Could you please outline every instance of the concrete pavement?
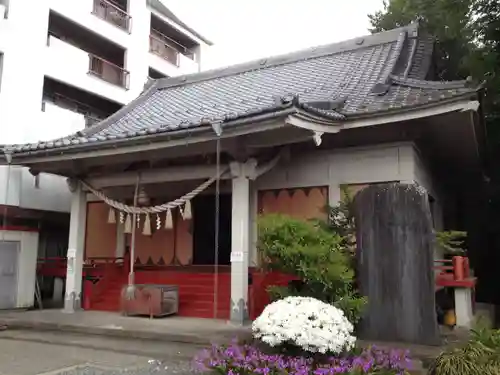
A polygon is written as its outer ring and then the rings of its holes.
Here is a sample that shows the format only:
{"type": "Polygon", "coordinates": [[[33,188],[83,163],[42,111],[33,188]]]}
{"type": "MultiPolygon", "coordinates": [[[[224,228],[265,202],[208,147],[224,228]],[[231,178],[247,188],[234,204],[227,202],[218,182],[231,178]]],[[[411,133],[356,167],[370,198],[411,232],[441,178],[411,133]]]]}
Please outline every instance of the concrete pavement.
{"type": "Polygon", "coordinates": [[[10,329],[77,333],[118,338],[133,338],[139,340],[151,340],[206,345],[216,342],[221,343],[228,342],[235,338],[245,339],[251,337],[250,327],[235,326],[220,320],[185,318],[175,316],[157,319],[151,319],[143,317],[124,317],[117,313],[94,311],[80,311],[69,314],[56,310],[20,311],[0,312],[0,325],[5,324],[10,329]]]}
{"type": "Polygon", "coordinates": [[[0,375],[113,375],[117,374],[140,375],[154,374],[158,375],[171,374],[186,375],[191,374],[191,360],[201,347],[188,344],[172,344],[156,341],[142,341],[93,336],[65,333],[38,332],[7,330],[0,333],[0,375]]]}
{"type": "Polygon", "coordinates": [[[150,363],[151,357],[111,352],[113,351],[88,349],[67,345],[54,345],[41,343],[4,339],[0,338],[0,375],[108,375],[125,373],[130,375],[139,374],[175,374],[183,375],[190,374],[190,365],[188,360],[176,360],[172,358],[158,362],[150,363]]]}

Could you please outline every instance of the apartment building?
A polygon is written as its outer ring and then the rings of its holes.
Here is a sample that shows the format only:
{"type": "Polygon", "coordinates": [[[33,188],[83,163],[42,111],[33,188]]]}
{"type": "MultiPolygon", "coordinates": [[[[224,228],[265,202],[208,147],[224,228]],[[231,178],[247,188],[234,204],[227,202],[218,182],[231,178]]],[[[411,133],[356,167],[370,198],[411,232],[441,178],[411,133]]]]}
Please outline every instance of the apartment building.
{"type": "MultiPolygon", "coordinates": [[[[0,0],[0,144],[23,143],[57,139],[92,125],[107,117],[138,96],[148,80],[197,72],[201,69],[202,56],[211,43],[183,22],[160,0],[0,0]]],[[[0,242],[0,265],[10,265],[8,270],[0,274],[0,284],[4,286],[16,282],[15,300],[2,299],[2,291],[10,288],[0,288],[0,300],[4,305],[20,307],[33,305],[34,280],[23,276],[34,272],[37,250],[41,255],[65,253],[70,205],[69,192],[65,180],[57,176],[42,174],[17,167],[0,167],[0,242]],[[30,259],[17,259],[19,253],[30,254],[30,259]],[[29,247],[32,251],[17,252],[18,247],[29,247]],[[24,277],[1,277],[13,273],[24,277]]]]}

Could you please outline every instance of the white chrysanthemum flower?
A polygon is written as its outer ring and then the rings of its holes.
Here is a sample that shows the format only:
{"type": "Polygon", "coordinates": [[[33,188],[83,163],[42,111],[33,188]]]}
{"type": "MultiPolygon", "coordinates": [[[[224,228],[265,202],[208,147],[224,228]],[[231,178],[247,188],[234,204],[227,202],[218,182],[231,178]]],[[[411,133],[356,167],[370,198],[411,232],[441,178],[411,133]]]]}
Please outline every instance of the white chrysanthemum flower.
{"type": "Polygon", "coordinates": [[[290,343],[310,352],[338,354],[346,350],[352,349],[357,339],[352,335],[353,326],[344,315],[343,311],[331,305],[310,297],[288,297],[269,304],[262,313],[253,323],[252,328],[254,337],[273,347],[286,343],[290,343]]]}

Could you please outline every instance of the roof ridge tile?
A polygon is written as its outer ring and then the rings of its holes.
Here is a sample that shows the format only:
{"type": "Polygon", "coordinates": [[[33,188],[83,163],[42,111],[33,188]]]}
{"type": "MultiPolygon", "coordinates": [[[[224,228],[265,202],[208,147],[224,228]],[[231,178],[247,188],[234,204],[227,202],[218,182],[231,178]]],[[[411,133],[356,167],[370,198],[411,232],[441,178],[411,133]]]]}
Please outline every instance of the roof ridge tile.
{"type": "Polygon", "coordinates": [[[158,89],[164,89],[214,79],[245,73],[253,71],[317,58],[340,53],[350,52],[383,44],[396,42],[401,36],[402,32],[413,35],[418,26],[418,23],[411,23],[411,24],[398,28],[374,34],[319,46],[313,47],[276,56],[261,58],[251,61],[225,67],[197,73],[175,77],[171,77],[159,79],[158,89]],[[364,42],[359,43],[360,39],[364,42]]]}

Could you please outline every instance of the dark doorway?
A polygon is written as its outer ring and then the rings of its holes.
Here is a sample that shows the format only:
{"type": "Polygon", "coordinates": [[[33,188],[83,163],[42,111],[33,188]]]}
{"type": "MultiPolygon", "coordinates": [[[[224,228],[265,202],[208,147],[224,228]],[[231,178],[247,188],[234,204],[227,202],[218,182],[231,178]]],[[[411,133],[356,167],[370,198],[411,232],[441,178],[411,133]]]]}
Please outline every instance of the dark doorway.
{"type": "MultiPolygon", "coordinates": [[[[193,199],[193,244],[194,248],[193,261],[194,265],[215,265],[215,195],[200,195],[193,199]]],[[[218,265],[230,265],[231,240],[231,211],[232,207],[231,200],[231,195],[223,193],[220,197],[219,232],[219,240],[218,265]]]]}

